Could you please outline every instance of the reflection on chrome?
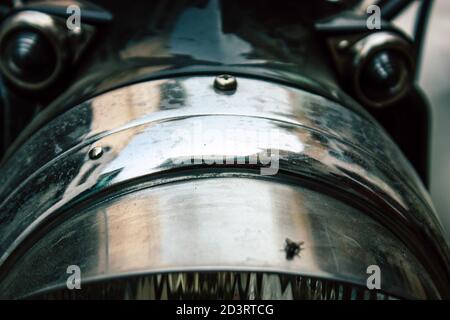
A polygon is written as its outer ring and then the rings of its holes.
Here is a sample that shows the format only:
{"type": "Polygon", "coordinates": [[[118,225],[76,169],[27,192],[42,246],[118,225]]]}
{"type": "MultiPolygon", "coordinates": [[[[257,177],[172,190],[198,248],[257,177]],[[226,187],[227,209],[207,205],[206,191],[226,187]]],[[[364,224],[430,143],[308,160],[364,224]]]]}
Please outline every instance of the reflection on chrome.
{"type": "Polygon", "coordinates": [[[426,149],[426,105],[418,90],[412,85],[414,57],[407,63],[400,54],[414,45],[385,20],[382,31],[361,29],[361,16],[344,15],[362,1],[237,1],[230,0],[174,1],[146,0],[132,5],[125,1],[80,1],[81,22],[79,34],[65,28],[66,5],[76,1],[22,1],[24,5],[8,10],[0,27],[0,70],[10,61],[23,68],[12,75],[2,74],[0,80],[0,119],[14,119],[5,129],[4,140],[8,148],[0,167],[0,298],[217,299],[436,299],[449,297],[450,254],[425,185],[426,149]],[[53,76],[39,85],[28,86],[19,80],[35,79],[35,75],[53,76]],[[44,41],[49,40],[59,61],[49,61],[51,47],[44,41]],[[407,97],[404,108],[399,111],[395,105],[407,97]],[[380,49],[396,51],[373,55],[380,49]],[[404,121],[405,113],[416,121],[404,121]],[[42,17],[52,25],[38,23],[42,17]]]}

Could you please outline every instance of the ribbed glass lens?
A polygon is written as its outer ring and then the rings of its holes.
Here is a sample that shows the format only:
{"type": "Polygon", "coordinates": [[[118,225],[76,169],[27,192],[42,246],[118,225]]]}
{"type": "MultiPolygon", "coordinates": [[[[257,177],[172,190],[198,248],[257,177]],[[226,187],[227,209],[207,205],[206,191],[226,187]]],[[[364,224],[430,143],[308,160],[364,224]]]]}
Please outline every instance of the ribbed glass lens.
{"type": "Polygon", "coordinates": [[[295,275],[266,273],[244,272],[191,272],[189,273],[175,273],[155,274],[93,283],[83,284],[81,290],[61,290],[53,291],[33,297],[40,299],[127,299],[136,300],[147,299],[154,300],[205,299],[250,300],[350,300],[354,299],[377,300],[396,299],[389,295],[350,284],[295,275]]]}

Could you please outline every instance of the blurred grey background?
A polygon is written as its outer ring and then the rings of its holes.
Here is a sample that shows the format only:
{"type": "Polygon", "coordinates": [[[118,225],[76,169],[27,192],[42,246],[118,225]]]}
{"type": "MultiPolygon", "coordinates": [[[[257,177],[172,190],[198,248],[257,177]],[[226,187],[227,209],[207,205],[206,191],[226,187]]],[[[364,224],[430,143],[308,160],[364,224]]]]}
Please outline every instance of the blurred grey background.
{"type": "MultiPolygon", "coordinates": [[[[450,246],[450,121],[450,0],[435,0],[433,6],[429,21],[423,54],[419,84],[425,92],[431,104],[432,110],[430,168],[431,195],[438,214],[446,233],[447,242],[450,246]]],[[[397,25],[410,34],[412,29],[415,13],[417,9],[417,4],[413,4],[396,22],[397,25]]]]}

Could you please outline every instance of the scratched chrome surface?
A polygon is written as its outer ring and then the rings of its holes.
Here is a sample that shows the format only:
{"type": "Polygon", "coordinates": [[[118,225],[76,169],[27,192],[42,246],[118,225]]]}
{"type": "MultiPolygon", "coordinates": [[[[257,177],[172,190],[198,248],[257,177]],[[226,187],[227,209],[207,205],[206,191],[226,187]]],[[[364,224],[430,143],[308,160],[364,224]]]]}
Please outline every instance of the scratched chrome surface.
{"type": "Polygon", "coordinates": [[[68,276],[65,269],[70,265],[78,265],[82,271],[82,285],[95,280],[153,272],[184,270],[262,270],[266,272],[299,273],[304,275],[365,285],[368,276],[366,270],[369,265],[378,265],[382,271],[382,290],[402,296],[406,294],[416,298],[439,297],[424,269],[395,236],[365,214],[329,196],[301,187],[263,180],[250,176],[221,175],[216,177],[166,183],[110,199],[92,207],[74,210],[71,216],[48,233],[27,252],[26,259],[20,259],[5,281],[1,282],[0,289],[7,298],[24,296],[45,289],[64,286],[68,276]],[[303,243],[299,256],[289,260],[283,250],[286,237],[303,243]]]}
{"type": "MultiPolygon", "coordinates": [[[[205,76],[152,81],[132,85],[103,94],[73,108],[41,129],[2,166],[0,173],[0,264],[25,261],[28,253],[19,254],[17,249],[26,250],[32,246],[32,238],[56,216],[61,216],[86,199],[123,186],[123,191],[142,180],[153,182],[148,188],[167,183],[166,179],[191,180],[195,178],[220,176],[218,169],[225,169],[237,176],[247,176],[239,170],[248,169],[258,178],[259,169],[254,166],[218,165],[197,165],[202,169],[193,177],[178,172],[195,169],[196,165],[178,162],[193,155],[208,159],[219,155],[241,157],[264,153],[268,149],[277,151],[280,156],[280,175],[272,178],[283,181],[284,177],[295,176],[329,185],[331,192],[347,194],[345,201],[364,202],[375,212],[371,217],[395,233],[400,240],[410,244],[408,250],[398,249],[397,254],[410,258],[411,250],[421,262],[414,265],[417,272],[424,263],[428,269],[444,270],[441,280],[445,281],[448,264],[448,249],[442,239],[440,228],[426,192],[408,163],[380,127],[362,112],[358,114],[324,98],[294,88],[262,81],[239,78],[237,91],[230,95],[213,89],[213,77],[205,76]],[[276,138],[262,142],[252,139],[233,145],[224,144],[222,133],[231,141],[240,141],[256,132],[266,132],[277,131],[276,138]],[[102,145],[106,152],[100,159],[90,160],[87,155],[90,147],[102,145]],[[201,128],[201,141],[192,142],[189,132],[195,132],[196,128],[201,128]],[[170,179],[159,176],[170,173],[170,179]]],[[[405,276],[401,291],[423,297],[423,290],[405,289],[412,283],[405,276]]],[[[213,210],[241,211],[241,206],[218,203],[213,210]]],[[[253,197],[263,203],[267,196],[263,192],[253,191],[253,197]]],[[[204,212],[196,212],[196,206],[188,212],[204,220],[204,212]]],[[[8,271],[6,266],[0,276],[7,277],[0,285],[7,283],[8,271]]],[[[238,193],[229,197],[236,202],[243,200],[238,193]]],[[[122,211],[131,215],[140,213],[126,209],[122,211]]],[[[273,263],[280,269],[287,270],[284,264],[273,263]]],[[[195,197],[197,193],[192,190],[185,197],[195,197]]],[[[205,199],[220,201],[212,196],[204,195],[205,199]]],[[[290,223],[274,227],[283,229],[290,223]]],[[[392,288],[402,285],[393,281],[392,288]]],[[[402,265],[400,258],[393,265],[402,265]]],[[[148,215],[165,213],[152,211],[148,215]]],[[[272,209],[264,214],[275,214],[272,209]]],[[[425,286],[422,278],[419,288],[425,286]]],[[[257,219],[254,211],[252,219],[257,219]]]]}

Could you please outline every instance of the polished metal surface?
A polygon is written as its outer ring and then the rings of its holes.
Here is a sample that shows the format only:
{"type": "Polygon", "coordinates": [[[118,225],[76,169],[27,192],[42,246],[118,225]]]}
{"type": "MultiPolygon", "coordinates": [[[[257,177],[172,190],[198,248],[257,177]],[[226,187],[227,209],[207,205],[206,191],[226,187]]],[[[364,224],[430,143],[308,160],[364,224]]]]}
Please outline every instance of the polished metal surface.
{"type": "Polygon", "coordinates": [[[82,271],[82,286],[92,281],[156,272],[233,270],[238,271],[258,271],[297,274],[364,285],[368,276],[366,270],[369,265],[378,265],[382,271],[382,291],[400,295],[410,292],[414,298],[435,298],[439,296],[426,272],[408,250],[395,236],[363,212],[356,210],[333,198],[302,187],[259,179],[253,175],[223,173],[212,178],[199,179],[195,178],[177,182],[167,182],[120,196],[109,196],[98,204],[87,208],[80,208],[64,213],[67,217],[27,251],[26,258],[19,260],[5,281],[1,283],[0,290],[7,298],[24,296],[53,287],[64,287],[67,277],[66,268],[70,265],[78,265],[82,271]],[[290,261],[283,250],[286,237],[304,242],[300,256],[290,261]]]}
{"type": "Polygon", "coordinates": [[[332,2],[321,1],[264,0],[252,3],[247,1],[235,0],[166,1],[162,0],[144,1],[133,7],[121,0],[93,0],[97,4],[112,13],[113,19],[110,23],[102,26],[93,46],[84,52],[84,58],[77,67],[78,72],[70,74],[68,88],[43,111],[34,120],[23,132],[9,151],[9,156],[35,132],[49,121],[75,105],[107,91],[141,81],[196,75],[214,75],[227,74],[275,81],[308,90],[333,100],[345,103],[347,107],[356,107],[356,103],[339,88],[331,63],[324,63],[328,58],[322,47],[322,38],[314,30],[312,19],[335,14],[359,1],[332,2]]]}
{"type": "Polygon", "coordinates": [[[0,178],[0,292],[7,297],[29,295],[40,287],[38,283],[22,289],[13,285],[28,272],[55,278],[45,280],[55,286],[62,285],[59,273],[48,273],[77,256],[74,251],[81,250],[79,259],[88,278],[107,277],[121,273],[202,269],[268,270],[313,275],[365,285],[367,262],[377,263],[386,270],[384,288],[389,293],[405,297],[429,298],[445,296],[448,277],[448,251],[426,192],[409,164],[381,128],[364,112],[355,112],[325,98],[297,89],[273,83],[239,77],[239,88],[232,94],[215,90],[214,75],[157,80],[132,85],[103,94],[73,108],[43,127],[2,166],[0,178]],[[305,243],[307,250],[297,259],[287,260],[282,249],[286,238],[305,243]],[[101,145],[104,151],[101,159],[89,160],[89,149],[101,145]],[[49,262],[48,251],[66,250],[49,262]],[[117,236],[115,244],[105,241],[105,234],[117,236]]]}

